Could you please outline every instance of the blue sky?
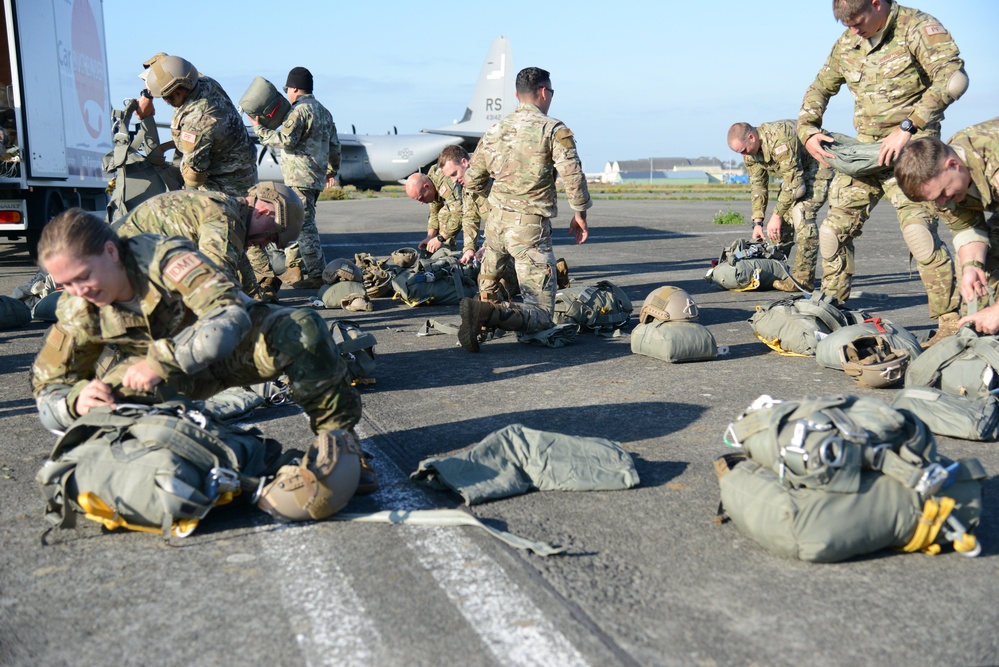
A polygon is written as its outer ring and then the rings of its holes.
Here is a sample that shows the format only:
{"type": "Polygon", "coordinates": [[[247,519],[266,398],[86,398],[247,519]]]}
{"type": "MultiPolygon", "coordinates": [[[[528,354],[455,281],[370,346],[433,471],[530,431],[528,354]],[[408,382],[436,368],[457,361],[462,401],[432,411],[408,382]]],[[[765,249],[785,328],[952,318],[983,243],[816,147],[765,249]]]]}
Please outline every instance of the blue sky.
{"type": "MultiPolygon", "coordinates": [[[[843,28],[833,19],[830,0],[783,0],[692,2],[576,2],[564,5],[508,0],[501,2],[341,2],[312,0],[259,1],[181,0],[147,4],[136,0],[104,0],[112,103],[139,92],[141,62],[159,50],[182,56],[219,81],[236,101],[256,74],[281,85],[290,67],[304,65],[314,73],[316,95],[332,112],[340,131],[383,135],[395,126],[401,134],[450,123],[462,115],[492,37],[510,37],[515,69],[536,65],[551,71],[556,95],[550,113],[573,128],[586,171],[600,171],[609,160],[702,155],[739,159],[725,144],[725,134],[732,121],[759,122],[796,117],[802,97],[843,28]]],[[[999,9],[997,0],[923,0],[912,4],[934,16],[955,35],[971,81],[968,93],[948,110],[943,130],[945,137],[968,125],[999,116],[999,49],[995,48],[999,9]]],[[[844,88],[829,107],[825,127],[851,134],[852,95],[844,88]]],[[[163,120],[171,113],[161,102],[163,120]]]]}

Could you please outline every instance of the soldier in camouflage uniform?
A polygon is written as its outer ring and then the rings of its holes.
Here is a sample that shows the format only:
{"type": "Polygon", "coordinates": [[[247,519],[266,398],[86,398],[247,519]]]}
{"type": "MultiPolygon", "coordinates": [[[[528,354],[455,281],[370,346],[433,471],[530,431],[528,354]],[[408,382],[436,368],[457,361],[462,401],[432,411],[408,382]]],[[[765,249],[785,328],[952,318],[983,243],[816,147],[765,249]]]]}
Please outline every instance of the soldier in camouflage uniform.
{"type": "Polygon", "coordinates": [[[249,197],[231,197],[221,192],[201,191],[176,191],[158,195],[142,203],[124,218],[112,225],[119,237],[126,238],[145,233],[186,238],[195,242],[200,252],[226,273],[233,282],[242,283],[243,291],[252,296],[257,293],[257,284],[246,256],[246,248],[263,246],[275,240],[280,247],[289,237],[296,238],[302,216],[302,205],[293,191],[280,184],[267,184],[262,198],[257,198],[258,190],[264,183],[251,188],[249,197]],[[276,220],[279,214],[271,200],[275,197],[281,197],[289,219],[276,220]]]}
{"type": "Polygon", "coordinates": [[[462,229],[464,191],[461,185],[444,175],[439,166],[433,165],[426,174],[414,173],[408,178],[406,184],[406,194],[413,200],[428,204],[430,208],[427,225],[427,236],[419,243],[418,247],[427,249],[428,254],[433,254],[443,247],[454,251],[458,232],[462,229]]]}
{"type": "MultiPolygon", "coordinates": [[[[304,203],[306,213],[301,235],[297,243],[291,245],[286,252],[287,273],[282,278],[295,289],[314,289],[323,285],[322,274],[327,264],[315,220],[316,204],[319,196],[326,187],[332,187],[341,162],[341,148],[332,114],[313,96],[313,75],[305,67],[295,67],[289,72],[284,89],[293,106],[279,130],[271,130],[260,124],[257,117],[250,119],[260,143],[282,149],[281,168],[285,183],[294,189],[304,203]]],[[[258,270],[266,270],[260,257],[251,252],[251,259],[258,270]]]]}
{"type": "Polygon", "coordinates": [[[161,97],[175,109],[171,125],[171,134],[176,147],[174,162],[179,168],[186,188],[221,191],[233,196],[244,196],[257,179],[255,159],[256,153],[239,113],[221,87],[213,81],[202,81],[200,75],[191,63],[175,56],[167,56],[154,60],[145,73],[147,87],[152,97],[161,97]]]}
{"type": "Polygon", "coordinates": [[[901,189],[910,200],[932,202],[939,216],[951,230],[961,266],[961,293],[967,302],[977,300],[981,309],[957,323],[973,322],[980,333],[999,334],[999,305],[988,305],[999,297],[999,117],[960,131],[945,144],[934,136],[915,139],[904,148],[895,167],[895,176],[901,189]],[[993,213],[987,221],[985,213],[993,213]]]}
{"type": "MultiPolygon", "coordinates": [[[[834,0],[834,15],[849,28],[835,44],[828,59],[805,94],[798,120],[799,137],[810,154],[824,164],[832,155],[823,149],[822,142],[833,140],[819,129],[828,101],[845,83],[855,97],[854,122],[860,143],[882,142],[879,163],[888,167],[913,135],[938,135],[944,110],[965,92],[968,82],[957,47],[948,31],[932,16],[887,0],[834,0]]],[[[899,189],[890,168],[871,176],[854,178],[838,173],[833,179],[829,192],[830,211],[818,234],[823,267],[823,292],[844,301],[849,297],[854,267],[854,239],[859,236],[871,210],[886,195],[895,207],[906,244],[915,260],[928,297],[930,318],[937,319],[941,335],[954,330],[958,317],[959,298],[951,255],[937,234],[936,223],[925,206],[910,201],[899,189]]]]}
{"type": "Polygon", "coordinates": [[[766,236],[775,243],[788,243],[793,238],[797,245],[795,262],[790,274],[794,281],[786,278],[775,282],[773,287],[788,292],[800,291],[793,281],[812,291],[818,251],[818,232],[815,220],[818,211],[825,201],[832,170],[820,164],[806,152],[797,135],[797,123],[789,119],[761,124],[757,128],[743,122],[733,124],[728,133],[728,146],[744,156],[744,163],[751,183],[753,238],[764,239],[764,217],[768,203],[770,175],[781,178],[782,182],[774,210],[766,228],[766,236]]]}
{"type": "Polygon", "coordinates": [[[66,288],[57,308],[58,321],[50,330],[32,368],[32,386],[44,427],[64,431],[76,418],[99,406],[113,406],[129,395],[167,397],[178,394],[193,398],[206,398],[227,387],[252,384],[288,375],[292,395],[309,417],[313,432],[352,428],[361,418],[361,399],[347,379],[347,369],[322,318],[310,309],[291,309],[251,301],[187,239],[145,235],[120,240],[103,220],[79,209],[70,209],[45,226],[39,245],[39,262],[66,288]],[[94,368],[106,348],[117,353],[116,363],[100,376],[94,368]]]}
{"type": "Polygon", "coordinates": [[[466,350],[477,353],[482,332],[495,327],[527,334],[552,328],[556,286],[556,269],[551,240],[551,218],[557,214],[555,170],[563,179],[569,205],[575,213],[568,228],[579,244],[589,236],[585,212],[592,206],[572,132],[561,122],[547,115],[554,94],[549,72],[533,67],[519,71],[516,82],[516,94],[520,103],[512,113],[488,130],[481,140],[464,175],[465,188],[472,193],[484,194],[492,181],[488,199],[492,207],[486,222],[485,251],[479,276],[480,300],[466,298],[462,301],[459,340],[466,350]],[[524,304],[500,301],[499,273],[502,263],[507,256],[513,257],[524,304]]]}
{"type": "Polygon", "coordinates": [[[465,175],[470,164],[470,156],[462,146],[447,146],[439,155],[437,166],[444,176],[452,181],[462,188],[462,217],[461,226],[463,233],[463,247],[460,262],[464,265],[473,259],[478,249],[478,240],[482,220],[486,218],[491,208],[487,198],[491,185],[487,185],[484,193],[474,193],[464,188],[465,175]]]}

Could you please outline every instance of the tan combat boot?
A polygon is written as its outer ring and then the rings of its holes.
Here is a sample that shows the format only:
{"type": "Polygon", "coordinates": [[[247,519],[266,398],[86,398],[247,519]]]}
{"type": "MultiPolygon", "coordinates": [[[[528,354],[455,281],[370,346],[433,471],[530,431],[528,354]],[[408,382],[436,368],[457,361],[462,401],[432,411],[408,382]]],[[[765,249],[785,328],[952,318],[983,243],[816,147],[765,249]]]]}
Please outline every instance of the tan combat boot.
{"type": "Polygon", "coordinates": [[[937,320],[937,332],[930,338],[921,344],[922,348],[925,349],[950,336],[954,335],[959,329],[958,322],[960,319],[960,313],[952,312],[941,315],[937,320]]]}
{"type": "Polygon", "coordinates": [[[367,455],[360,456],[360,475],[355,495],[368,495],[378,490],[378,481],[376,472],[368,460],[367,455]]]}
{"type": "Polygon", "coordinates": [[[279,276],[283,283],[292,286],[303,279],[303,275],[299,266],[287,267],[287,270],[279,276]]]}
{"type": "Polygon", "coordinates": [[[278,304],[277,293],[282,284],[282,280],[277,277],[266,277],[258,282],[258,290],[256,296],[257,300],[263,303],[269,303],[278,304]]]}
{"type": "Polygon", "coordinates": [[[304,276],[299,280],[291,284],[291,289],[304,290],[315,290],[321,287],[325,284],[321,275],[314,275],[310,276],[304,276]]]}
{"type": "Polygon", "coordinates": [[[556,276],[558,289],[564,289],[570,287],[570,281],[567,262],[563,258],[559,258],[556,262],[556,276]]]}
{"type": "MultiPolygon", "coordinates": [[[[803,291],[789,278],[783,278],[785,279],[778,280],[773,283],[773,288],[780,291],[792,293],[800,293],[803,291]]],[[[813,288],[809,283],[803,281],[799,281],[802,286],[808,291],[811,292],[813,288]]]]}
{"type": "Polygon", "coordinates": [[[500,328],[508,331],[517,331],[523,326],[524,320],[521,314],[506,304],[498,304],[473,298],[464,298],[460,304],[461,322],[458,333],[459,341],[463,348],[471,352],[478,352],[480,348],[480,343],[484,340],[490,329],[500,328]]]}

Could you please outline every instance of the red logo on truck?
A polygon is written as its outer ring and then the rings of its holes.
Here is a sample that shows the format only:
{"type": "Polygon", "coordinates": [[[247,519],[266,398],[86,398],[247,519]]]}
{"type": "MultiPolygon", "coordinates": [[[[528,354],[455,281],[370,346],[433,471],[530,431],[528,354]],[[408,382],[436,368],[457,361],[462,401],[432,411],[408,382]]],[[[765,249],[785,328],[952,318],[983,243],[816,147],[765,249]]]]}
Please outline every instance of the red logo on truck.
{"type": "Polygon", "coordinates": [[[105,92],[106,68],[99,31],[89,0],[75,0],[72,13],[72,67],[82,120],[89,134],[96,139],[100,136],[107,114],[105,92]]]}

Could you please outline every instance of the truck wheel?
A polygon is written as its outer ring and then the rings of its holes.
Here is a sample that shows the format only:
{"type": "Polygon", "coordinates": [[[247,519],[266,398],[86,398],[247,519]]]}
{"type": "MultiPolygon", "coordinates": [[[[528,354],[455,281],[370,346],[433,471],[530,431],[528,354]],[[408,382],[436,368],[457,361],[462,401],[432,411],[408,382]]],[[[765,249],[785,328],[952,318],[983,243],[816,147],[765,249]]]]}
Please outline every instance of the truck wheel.
{"type": "Polygon", "coordinates": [[[26,236],[29,255],[36,262],[38,258],[38,243],[43,228],[49,221],[67,208],[60,194],[56,191],[50,190],[29,203],[29,227],[26,231],[26,236]],[[42,220],[43,224],[36,224],[38,220],[42,220]]]}

